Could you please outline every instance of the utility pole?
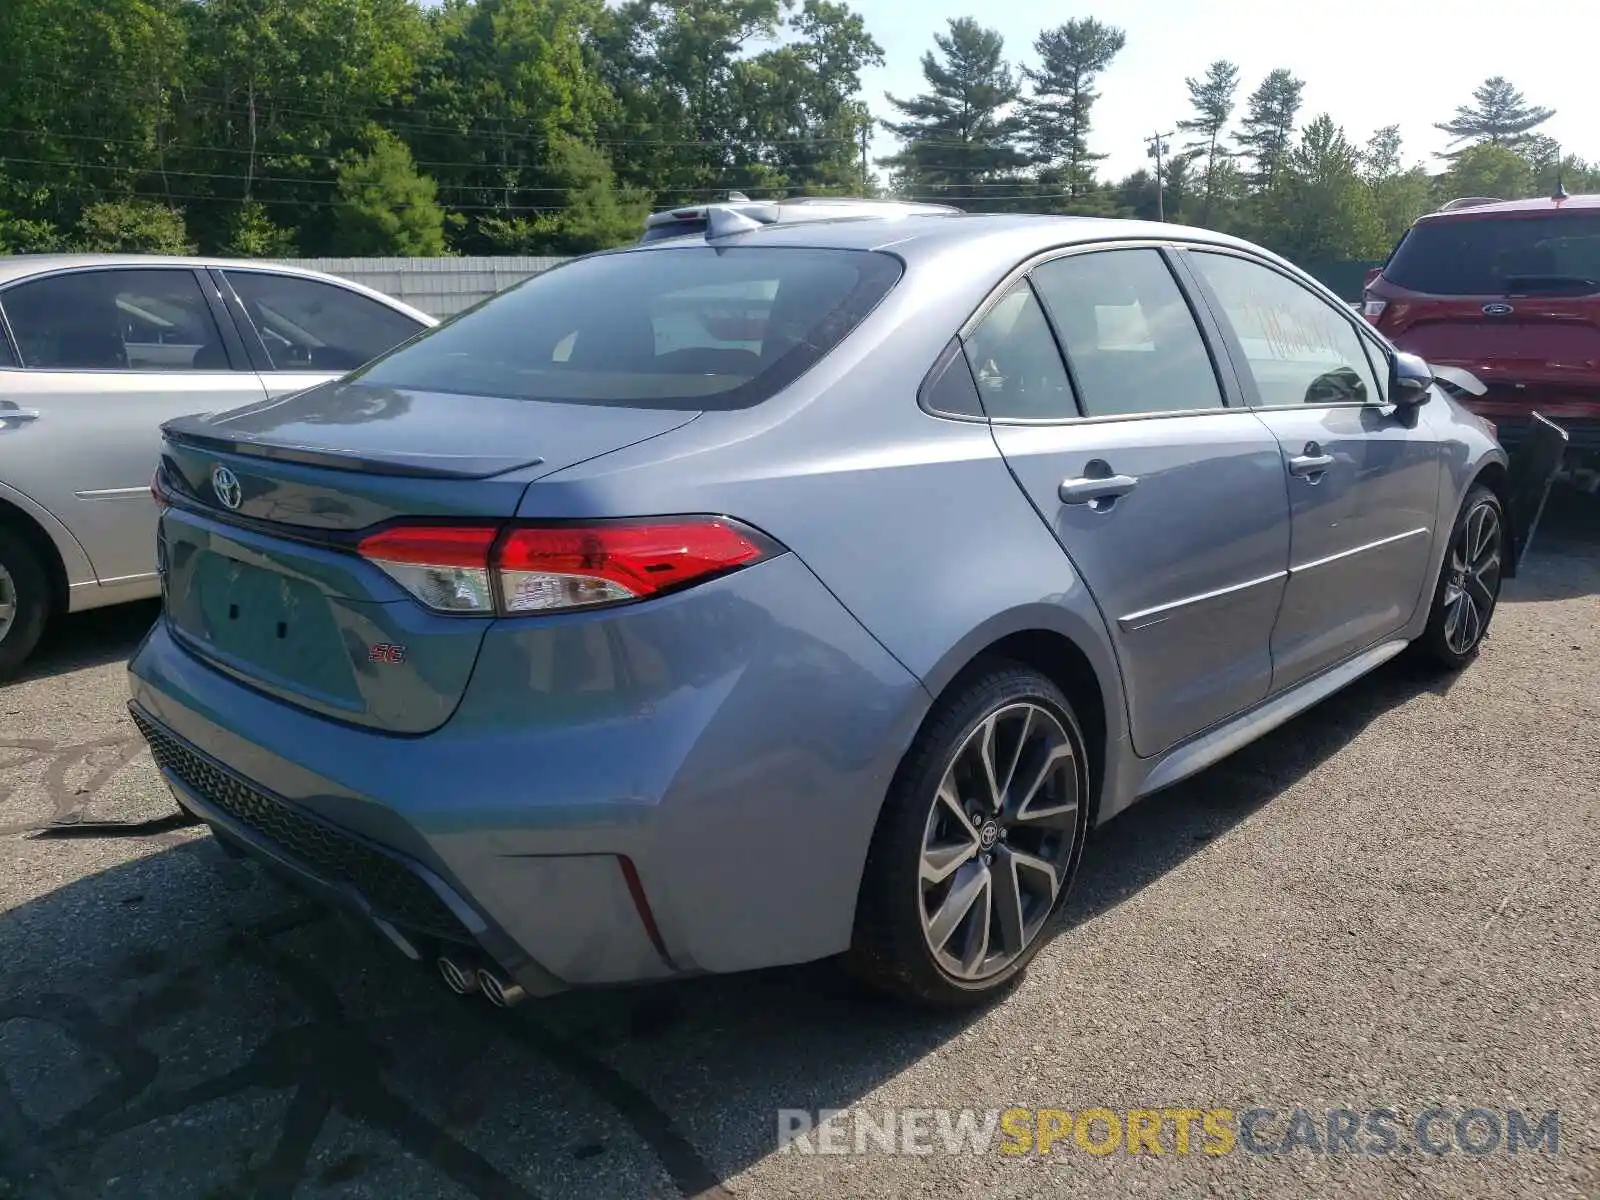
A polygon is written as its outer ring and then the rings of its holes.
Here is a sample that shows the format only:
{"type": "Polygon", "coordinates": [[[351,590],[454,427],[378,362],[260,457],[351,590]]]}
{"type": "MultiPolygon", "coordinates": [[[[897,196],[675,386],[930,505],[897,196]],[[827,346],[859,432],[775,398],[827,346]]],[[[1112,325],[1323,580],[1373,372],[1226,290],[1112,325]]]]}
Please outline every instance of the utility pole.
{"type": "Polygon", "coordinates": [[[863,123],[860,130],[861,180],[861,185],[864,195],[869,189],[870,182],[868,157],[871,132],[871,122],[869,117],[867,122],[863,123]]]}
{"type": "Polygon", "coordinates": [[[1154,157],[1156,166],[1157,210],[1158,221],[1164,221],[1164,186],[1163,151],[1164,139],[1174,136],[1175,131],[1168,131],[1164,133],[1158,132],[1145,139],[1150,154],[1154,157]]]}

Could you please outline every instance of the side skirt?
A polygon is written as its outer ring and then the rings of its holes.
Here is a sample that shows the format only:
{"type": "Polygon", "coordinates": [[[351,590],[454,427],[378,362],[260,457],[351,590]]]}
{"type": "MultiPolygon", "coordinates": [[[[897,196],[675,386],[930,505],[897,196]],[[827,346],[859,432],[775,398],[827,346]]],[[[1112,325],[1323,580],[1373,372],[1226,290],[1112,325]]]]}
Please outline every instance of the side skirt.
{"type": "Polygon", "coordinates": [[[1400,654],[1409,643],[1403,638],[1382,643],[1276,696],[1187,743],[1182,744],[1157,760],[1136,791],[1138,799],[1170,786],[1198,772],[1257,739],[1400,654]]]}

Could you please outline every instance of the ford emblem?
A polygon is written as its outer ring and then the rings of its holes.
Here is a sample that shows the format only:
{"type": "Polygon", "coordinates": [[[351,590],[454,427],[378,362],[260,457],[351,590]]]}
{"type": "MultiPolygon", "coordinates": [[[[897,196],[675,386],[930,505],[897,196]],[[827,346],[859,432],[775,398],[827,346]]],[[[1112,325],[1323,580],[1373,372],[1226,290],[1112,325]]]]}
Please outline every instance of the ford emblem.
{"type": "Polygon", "coordinates": [[[1483,305],[1482,310],[1484,314],[1494,316],[1500,316],[1509,315],[1514,312],[1514,307],[1506,303],[1496,302],[1483,305]]]}
{"type": "Polygon", "coordinates": [[[229,510],[237,510],[242,500],[242,488],[235,474],[223,464],[216,464],[213,469],[211,475],[212,488],[220,503],[229,510]]]}

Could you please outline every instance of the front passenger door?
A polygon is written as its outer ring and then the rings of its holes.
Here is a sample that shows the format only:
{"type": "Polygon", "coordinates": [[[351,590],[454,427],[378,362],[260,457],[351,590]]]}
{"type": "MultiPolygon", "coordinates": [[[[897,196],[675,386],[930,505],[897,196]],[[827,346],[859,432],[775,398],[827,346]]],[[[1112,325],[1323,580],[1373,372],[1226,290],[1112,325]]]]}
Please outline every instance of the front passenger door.
{"type": "Polygon", "coordinates": [[[1194,249],[1185,253],[1222,325],[1254,409],[1280,442],[1292,513],[1292,556],[1282,611],[1272,635],[1275,691],[1291,686],[1399,631],[1411,618],[1426,586],[1440,486],[1440,445],[1415,414],[1385,405],[1386,361],[1375,367],[1350,314],[1276,268],[1238,254],[1194,249]]]}
{"type": "Polygon", "coordinates": [[[1271,678],[1268,638],[1281,596],[1288,555],[1288,514],[1277,442],[1254,414],[1229,405],[1193,314],[1160,249],[1145,247],[1075,253],[1043,263],[995,305],[963,341],[997,442],[1008,464],[1093,595],[1111,633],[1123,675],[1136,753],[1149,757],[1251,706],[1267,694],[1271,678]],[[1067,354],[1068,377],[1046,311],[1067,354]]]}

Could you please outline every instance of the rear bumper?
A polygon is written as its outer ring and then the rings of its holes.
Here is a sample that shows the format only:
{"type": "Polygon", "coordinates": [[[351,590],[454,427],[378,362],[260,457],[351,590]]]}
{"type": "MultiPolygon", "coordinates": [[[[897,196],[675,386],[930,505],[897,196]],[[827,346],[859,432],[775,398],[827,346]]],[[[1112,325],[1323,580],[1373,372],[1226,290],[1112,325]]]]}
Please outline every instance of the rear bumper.
{"type": "Polygon", "coordinates": [[[693,972],[739,970],[824,957],[847,947],[867,844],[892,773],[929,700],[919,684],[868,635],[795,557],[788,555],[652,604],[550,619],[497,622],[488,632],[476,671],[458,710],[440,730],[422,737],[396,737],[332,722],[254,691],[200,661],[159,622],[130,664],[133,712],[178,800],[235,844],[287,871],[308,890],[363,913],[408,953],[427,953],[435,943],[474,942],[534,995],[572,986],[634,982],[693,972]]]}

